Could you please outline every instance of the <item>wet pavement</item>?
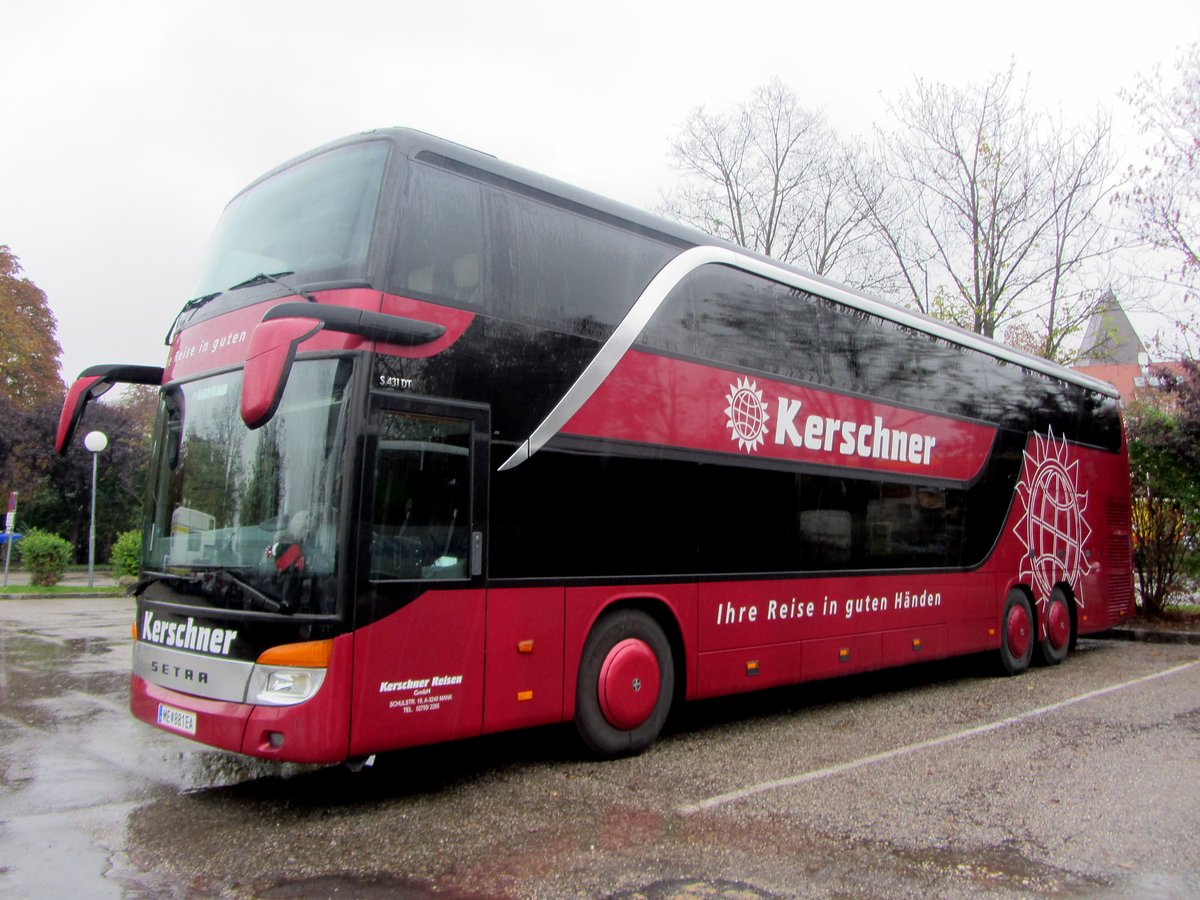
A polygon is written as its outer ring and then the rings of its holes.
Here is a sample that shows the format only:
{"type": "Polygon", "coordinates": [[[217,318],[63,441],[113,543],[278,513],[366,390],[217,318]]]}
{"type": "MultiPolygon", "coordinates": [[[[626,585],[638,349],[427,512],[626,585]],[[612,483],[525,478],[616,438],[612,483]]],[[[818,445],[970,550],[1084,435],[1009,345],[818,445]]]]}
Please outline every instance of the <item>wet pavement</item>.
{"type": "Polygon", "coordinates": [[[549,728],[388,755],[362,773],[263,764],[208,749],[133,721],[126,711],[132,603],[118,599],[0,601],[0,894],[16,897],[614,897],[625,898],[847,896],[1200,895],[1200,647],[1087,640],[1066,664],[1013,679],[992,677],[981,659],[958,660],[690,706],[648,754],[605,764],[582,760],[569,728],[549,728]]]}

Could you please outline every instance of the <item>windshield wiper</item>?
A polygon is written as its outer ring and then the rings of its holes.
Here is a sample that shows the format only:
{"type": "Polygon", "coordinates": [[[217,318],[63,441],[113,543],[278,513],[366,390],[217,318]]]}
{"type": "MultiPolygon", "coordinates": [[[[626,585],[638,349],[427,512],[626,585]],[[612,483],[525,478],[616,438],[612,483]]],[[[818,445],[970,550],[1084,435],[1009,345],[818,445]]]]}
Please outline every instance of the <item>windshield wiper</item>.
{"type": "Polygon", "coordinates": [[[317,302],[315,296],[299,288],[294,287],[281,279],[281,276],[296,274],[294,271],[289,270],[272,274],[260,273],[232,286],[227,290],[231,291],[260,284],[267,281],[273,282],[284,287],[293,293],[311,302],[317,302]]]}
{"type": "Polygon", "coordinates": [[[160,581],[169,581],[182,582],[192,585],[200,584],[198,575],[184,575],[148,570],[143,570],[143,576],[132,589],[131,593],[135,596],[139,596],[150,586],[160,581]]]}
{"type": "Polygon", "coordinates": [[[211,576],[214,580],[227,582],[240,590],[246,595],[259,602],[264,609],[271,612],[289,612],[283,604],[273,599],[226,569],[213,569],[211,570],[204,570],[203,574],[211,576]]]}
{"type": "Polygon", "coordinates": [[[211,293],[190,299],[183,306],[177,314],[168,331],[164,342],[166,346],[170,346],[172,340],[177,326],[181,317],[186,313],[196,309],[206,304],[224,293],[224,290],[211,293]]]}
{"type": "Polygon", "coordinates": [[[147,570],[133,590],[134,596],[140,596],[148,587],[160,581],[168,581],[181,583],[207,594],[212,594],[223,586],[233,586],[244,596],[256,602],[265,611],[277,613],[288,613],[292,611],[284,604],[275,600],[226,569],[204,569],[191,574],[185,575],[147,570]]]}

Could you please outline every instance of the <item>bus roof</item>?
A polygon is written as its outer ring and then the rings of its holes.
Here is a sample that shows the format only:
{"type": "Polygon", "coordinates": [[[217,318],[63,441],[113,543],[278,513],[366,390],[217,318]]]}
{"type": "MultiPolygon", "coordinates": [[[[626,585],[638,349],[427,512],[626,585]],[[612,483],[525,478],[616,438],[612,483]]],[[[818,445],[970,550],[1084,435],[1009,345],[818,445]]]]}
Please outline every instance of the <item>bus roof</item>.
{"type": "Polygon", "coordinates": [[[406,128],[386,128],[363,132],[323,145],[272,170],[254,181],[247,189],[296,163],[338,147],[373,140],[387,139],[405,157],[447,166],[465,174],[475,174],[493,183],[506,184],[529,193],[555,199],[559,204],[579,209],[599,218],[613,220],[684,248],[707,246],[724,248],[750,264],[743,267],[748,271],[815,294],[998,359],[1113,398],[1121,396],[1111,384],[942,321],[717,238],[695,229],[501,160],[492,155],[414,129],[406,128]]]}

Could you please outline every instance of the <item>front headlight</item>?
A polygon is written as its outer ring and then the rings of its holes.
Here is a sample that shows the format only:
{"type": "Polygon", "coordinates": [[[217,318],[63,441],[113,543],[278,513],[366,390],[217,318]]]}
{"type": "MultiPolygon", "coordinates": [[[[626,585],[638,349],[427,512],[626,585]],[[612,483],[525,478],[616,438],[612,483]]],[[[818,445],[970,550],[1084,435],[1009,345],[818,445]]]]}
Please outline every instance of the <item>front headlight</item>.
{"type": "Polygon", "coordinates": [[[247,697],[248,702],[260,705],[275,706],[293,705],[304,702],[314,696],[322,685],[327,670],[312,668],[287,668],[261,665],[256,665],[251,676],[247,697]]]}

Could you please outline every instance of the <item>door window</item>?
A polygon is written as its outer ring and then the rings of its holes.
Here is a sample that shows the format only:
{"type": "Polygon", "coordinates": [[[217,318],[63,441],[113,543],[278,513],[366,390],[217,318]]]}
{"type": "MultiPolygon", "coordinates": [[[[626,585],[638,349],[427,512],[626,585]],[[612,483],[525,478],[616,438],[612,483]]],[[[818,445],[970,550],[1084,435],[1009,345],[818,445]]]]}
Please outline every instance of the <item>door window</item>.
{"type": "Polygon", "coordinates": [[[379,446],[376,459],[370,572],[372,580],[467,579],[471,549],[470,466],[471,421],[386,411],[381,414],[379,446]]]}

